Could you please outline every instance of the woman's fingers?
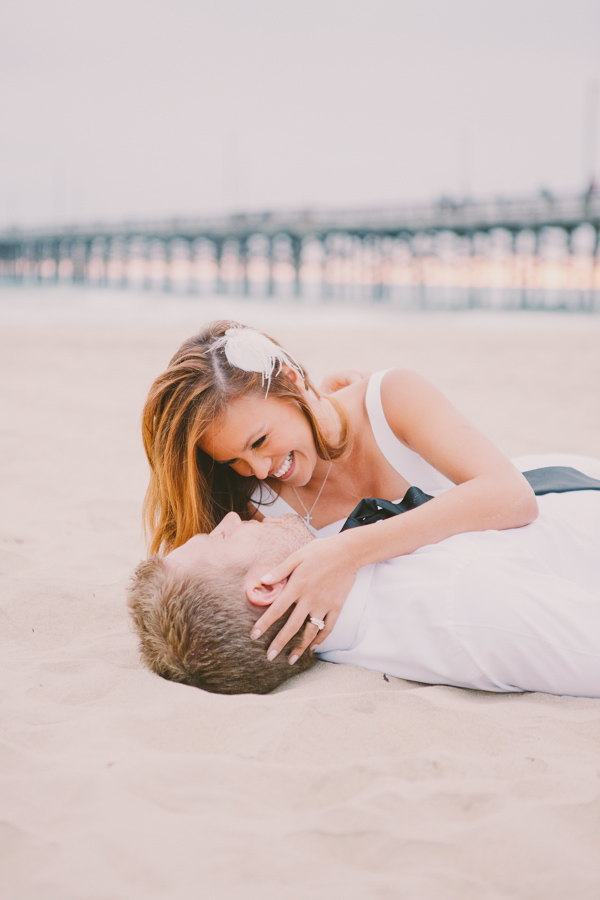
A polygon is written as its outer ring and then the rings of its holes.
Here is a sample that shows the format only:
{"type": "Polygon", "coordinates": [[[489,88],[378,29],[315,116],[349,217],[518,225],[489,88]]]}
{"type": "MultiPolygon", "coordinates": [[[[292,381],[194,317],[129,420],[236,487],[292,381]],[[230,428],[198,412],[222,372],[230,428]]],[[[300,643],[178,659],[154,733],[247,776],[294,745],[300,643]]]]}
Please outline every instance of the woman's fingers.
{"type": "MultiPolygon", "coordinates": [[[[331,632],[339,616],[338,612],[332,610],[323,616],[322,619],[325,623],[324,628],[320,629],[309,620],[305,627],[300,644],[296,647],[290,656],[288,661],[292,666],[308,648],[312,648],[317,646],[322,643],[331,632]]],[[[317,616],[313,616],[313,618],[322,618],[317,616]]]]}
{"type": "Polygon", "coordinates": [[[331,632],[339,616],[337,612],[332,612],[328,617],[325,629],[318,632],[314,639],[310,644],[310,648],[316,648],[326,639],[331,632]]]}
{"type": "Polygon", "coordinates": [[[286,612],[293,602],[292,597],[287,601],[283,594],[280,598],[267,608],[266,612],[256,621],[250,636],[252,640],[256,640],[262,635],[286,612]]]}
{"type": "Polygon", "coordinates": [[[273,660],[301,628],[307,617],[297,608],[291,613],[290,617],[271,643],[267,652],[267,659],[273,660]]]}
{"type": "Polygon", "coordinates": [[[321,643],[329,634],[333,628],[356,576],[351,561],[347,561],[344,555],[332,556],[330,546],[333,538],[326,538],[310,544],[294,554],[280,566],[276,567],[269,576],[265,575],[261,580],[262,585],[269,584],[281,592],[257,621],[251,633],[251,638],[256,639],[262,635],[292,606],[289,616],[269,646],[267,656],[272,661],[302,629],[295,642],[296,646],[290,657],[299,658],[311,642],[321,643]],[[322,620],[325,624],[321,630],[318,626],[322,620]]]}
{"type": "Polygon", "coordinates": [[[292,666],[309,647],[315,647],[322,643],[331,632],[339,616],[339,612],[334,609],[320,616],[311,616],[304,629],[301,640],[290,656],[288,661],[292,666]],[[321,629],[310,621],[311,617],[325,622],[325,626],[321,629]]]}
{"type": "MultiPolygon", "coordinates": [[[[251,639],[255,640],[267,631],[289,608],[297,599],[285,585],[282,592],[255,623],[250,635],[251,639]]],[[[292,554],[285,562],[275,568],[269,573],[262,576],[261,583],[265,585],[279,585],[285,581],[298,565],[300,558],[294,558],[297,554],[292,554]]]]}
{"type": "Polygon", "coordinates": [[[301,561],[302,557],[299,550],[286,558],[284,562],[280,564],[269,572],[261,577],[261,582],[264,584],[273,585],[283,581],[290,576],[301,561]]]}
{"type": "Polygon", "coordinates": [[[307,648],[313,644],[316,636],[319,632],[318,626],[316,626],[309,621],[305,626],[300,643],[295,648],[288,660],[291,666],[300,658],[307,648]]]}

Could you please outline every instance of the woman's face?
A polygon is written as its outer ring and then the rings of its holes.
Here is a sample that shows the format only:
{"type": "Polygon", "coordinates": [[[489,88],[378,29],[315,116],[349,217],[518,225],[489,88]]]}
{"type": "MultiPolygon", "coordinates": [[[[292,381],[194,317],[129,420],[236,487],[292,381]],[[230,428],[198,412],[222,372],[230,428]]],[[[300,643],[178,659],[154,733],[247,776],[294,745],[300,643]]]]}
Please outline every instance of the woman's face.
{"type": "Polygon", "coordinates": [[[261,480],[270,477],[297,487],[307,484],[312,476],[318,458],[310,425],[302,410],[292,401],[285,401],[278,398],[247,395],[231,403],[226,412],[205,435],[199,446],[219,464],[229,465],[242,476],[255,476],[261,480]]]}

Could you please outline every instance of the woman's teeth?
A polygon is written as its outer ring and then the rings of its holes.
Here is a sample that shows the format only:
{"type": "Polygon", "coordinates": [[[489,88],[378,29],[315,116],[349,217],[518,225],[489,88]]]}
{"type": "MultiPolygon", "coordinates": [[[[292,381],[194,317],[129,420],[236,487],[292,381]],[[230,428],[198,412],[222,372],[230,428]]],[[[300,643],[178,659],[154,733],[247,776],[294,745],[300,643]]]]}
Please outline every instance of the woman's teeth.
{"type": "Polygon", "coordinates": [[[289,470],[292,464],[293,458],[293,451],[289,453],[284,462],[278,469],[273,472],[273,477],[280,478],[284,476],[289,470]]]}

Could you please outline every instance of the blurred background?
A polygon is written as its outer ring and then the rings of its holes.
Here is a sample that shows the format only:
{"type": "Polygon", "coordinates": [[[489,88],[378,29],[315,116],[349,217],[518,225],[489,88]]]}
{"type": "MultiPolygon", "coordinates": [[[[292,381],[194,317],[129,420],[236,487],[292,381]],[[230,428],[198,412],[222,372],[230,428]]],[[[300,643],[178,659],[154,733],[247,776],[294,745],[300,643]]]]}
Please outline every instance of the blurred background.
{"type": "Polygon", "coordinates": [[[384,301],[402,308],[524,307],[598,310],[600,283],[598,260],[600,141],[600,2],[593,0],[223,0],[103,0],[4,0],[0,36],[0,70],[4,87],[0,148],[0,282],[11,285],[66,284],[174,292],[338,299],[345,303],[384,301]]]}

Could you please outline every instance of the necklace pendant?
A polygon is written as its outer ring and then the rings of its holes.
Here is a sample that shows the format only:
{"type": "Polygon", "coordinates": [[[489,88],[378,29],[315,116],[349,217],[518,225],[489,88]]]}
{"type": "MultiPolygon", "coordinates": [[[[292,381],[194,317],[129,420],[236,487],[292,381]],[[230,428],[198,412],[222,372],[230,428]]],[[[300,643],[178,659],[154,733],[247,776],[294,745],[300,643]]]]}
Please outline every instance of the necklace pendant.
{"type": "Polygon", "coordinates": [[[297,491],[295,487],[292,484],[292,488],[300,504],[305,511],[306,516],[301,516],[308,528],[310,525],[312,517],[311,514],[315,508],[320,498],[326,483],[334,461],[330,461],[329,467],[325,476],[318,494],[309,511],[307,509],[297,491]]]}

